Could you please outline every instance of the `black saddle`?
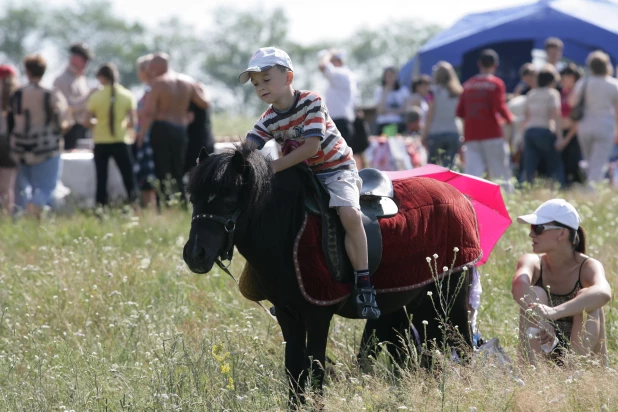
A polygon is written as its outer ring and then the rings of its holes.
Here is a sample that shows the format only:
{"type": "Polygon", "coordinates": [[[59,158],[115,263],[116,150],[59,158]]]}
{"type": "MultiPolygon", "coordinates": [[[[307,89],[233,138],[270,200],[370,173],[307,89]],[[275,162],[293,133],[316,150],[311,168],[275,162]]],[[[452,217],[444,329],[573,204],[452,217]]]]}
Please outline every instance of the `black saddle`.
{"type": "MultiPolygon", "coordinates": [[[[398,213],[398,208],[393,199],[394,193],[391,179],[384,173],[376,169],[369,168],[360,170],[359,174],[363,182],[361,191],[360,200],[362,220],[367,237],[370,275],[374,274],[380,263],[382,255],[382,238],[378,218],[391,217],[398,213]]],[[[345,231],[336,210],[328,207],[330,196],[326,189],[312,172],[311,179],[313,190],[305,197],[305,205],[308,212],[320,216],[322,220],[322,245],[328,268],[335,279],[343,283],[354,283],[353,270],[345,248],[345,231]]]]}

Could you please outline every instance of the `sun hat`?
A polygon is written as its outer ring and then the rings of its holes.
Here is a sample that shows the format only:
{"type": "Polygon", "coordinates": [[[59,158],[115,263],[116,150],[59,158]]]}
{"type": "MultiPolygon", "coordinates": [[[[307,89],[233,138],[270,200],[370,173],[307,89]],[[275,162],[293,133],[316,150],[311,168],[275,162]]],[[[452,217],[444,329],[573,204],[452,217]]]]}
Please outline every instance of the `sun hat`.
{"type": "Polygon", "coordinates": [[[261,48],[254,53],[250,60],[247,68],[241,74],[238,79],[239,83],[243,84],[250,80],[250,73],[263,72],[268,70],[276,65],[283,66],[293,72],[293,68],[292,61],[286,52],[280,49],[273,47],[264,47],[266,48],[261,48]]]}
{"type": "Polygon", "coordinates": [[[542,204],[531,214],[523,215],[518,217],[517,220],[519,223],[535,225],[540,225],[552,222],[560,223],[577,231],[582,220],[574,207],[564,199],[551,199],[542,204]]]}

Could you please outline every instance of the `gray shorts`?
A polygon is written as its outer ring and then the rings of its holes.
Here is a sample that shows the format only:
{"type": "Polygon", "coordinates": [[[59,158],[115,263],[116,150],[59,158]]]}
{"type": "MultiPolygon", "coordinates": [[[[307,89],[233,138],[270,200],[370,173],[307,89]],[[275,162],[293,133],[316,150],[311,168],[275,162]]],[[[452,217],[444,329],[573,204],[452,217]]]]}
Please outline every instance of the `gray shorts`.
{"type": "Polygon", "coordinates": [[[335,174],[324,179],[318,175],[318,177],[330,194],[330,198],[329,207],[333,208],[342,207],[353,207],[360,210],[360,192],[362,185],[362,180],[357,171],[342,170],[335,174]]]}

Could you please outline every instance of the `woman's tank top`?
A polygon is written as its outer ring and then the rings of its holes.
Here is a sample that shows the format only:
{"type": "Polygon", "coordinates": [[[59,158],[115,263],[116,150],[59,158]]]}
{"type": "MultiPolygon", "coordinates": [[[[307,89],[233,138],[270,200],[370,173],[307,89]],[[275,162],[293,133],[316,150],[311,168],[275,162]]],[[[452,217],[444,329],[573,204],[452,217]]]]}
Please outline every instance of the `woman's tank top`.
{"type": "MultiPolygon", "coordinates": [[[[542,273],[543,275],[542,259],[540,258],[540,274],[538,279],[534,286],[541,287],[547,295],[550,307],[555,307],[573,299],[582,288],[581,281],[581,272],[583,265],[589,258],[587,258],[580,264],[578,279],[570,293],[562,295],[549,292],[544,284],[543,283],[542,273]]],[[[573,317],[571,316],[556,320],[554,322],[557,328],[562,334],[565,340],[569,342],[571,333],[573,321],[573,317]]]]}

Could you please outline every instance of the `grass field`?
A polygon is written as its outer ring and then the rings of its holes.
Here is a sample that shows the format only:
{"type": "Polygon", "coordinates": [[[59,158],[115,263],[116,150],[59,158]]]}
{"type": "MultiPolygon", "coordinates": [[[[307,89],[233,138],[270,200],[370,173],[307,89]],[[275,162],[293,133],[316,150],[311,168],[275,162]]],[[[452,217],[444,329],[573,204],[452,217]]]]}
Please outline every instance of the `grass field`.
{"type": "MultiPolygon", "coordinates": [[[[190,216],[187,212],[171,211],[161,216],[149,215],[134,217],[115,212],[100,220],[86,214],[45,219],[40,225],[30,221],[0,222],[0,411],[107,410],[273,411],[286,409],[287,387],[283,370],[284,344],[278,327],[258,306],[243,299],[232,280],[216,270],[201,276],[190,273],[182,259],[182,247],[188,234],[190,216]]],[[[441,373],[413,369],[396,379],[385,358],[379,358],[370,374],[361,373],[354,365],[363,322],[336,318],[331,327],[328,354],[334,360],[322,400],[311,396],[307,411],[319,403],[327,411],[459,410],[464,411],[618,410],[618,376],[614,369],[601,367],[595,359],[573,359],[563,368],[546,365],[534,368],[516,363],[518,310],[510,295],[510,282],[518,257],[530,248],[526,227],[513,224],[499,242],[488,263],[481,268],[483,292],[479,321],[484,338],[498,337],[507,354],[515,361],[510,369],[490,361],[464,366],[448,362],[441,373]]],[[[604,263],[613,290],[617,290],[618,196],[607,189],[589,198],[575,193],[565,196],[578,207],[588,234],[589,254],[604,263]]],[[[529,211],[556,194],[540,189],[507,197],[507,205],[512,217],[529,211]]],[[[611,367],[618,361],[618,308],[614,299],[606,310],[611,367]]],[[[238,254],[230,270],[239,275],[244,263],[238,254]]]]}

